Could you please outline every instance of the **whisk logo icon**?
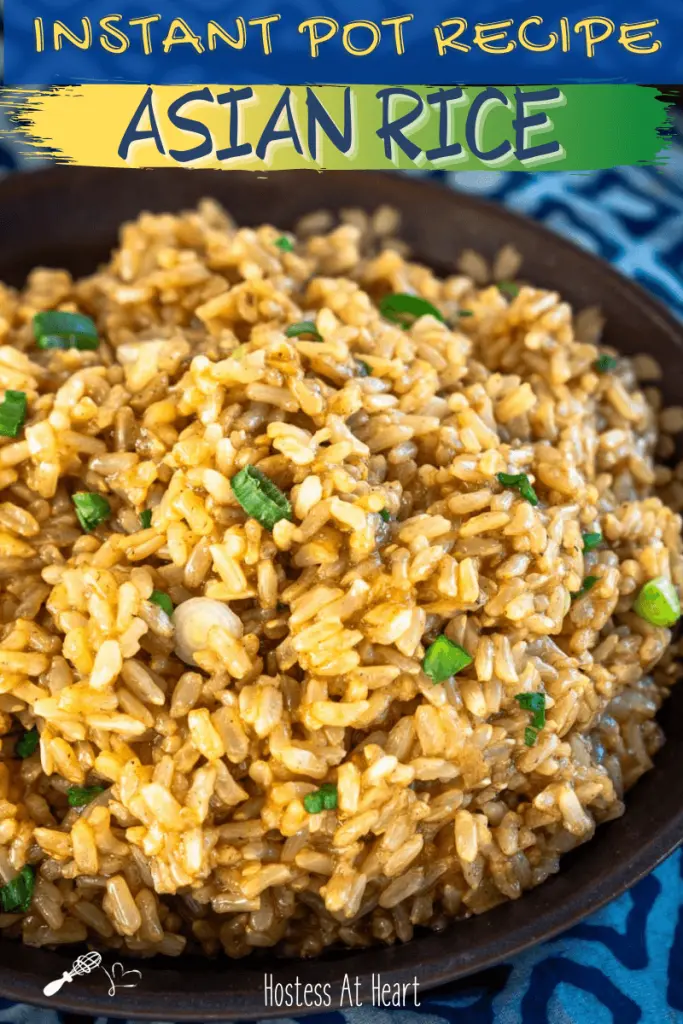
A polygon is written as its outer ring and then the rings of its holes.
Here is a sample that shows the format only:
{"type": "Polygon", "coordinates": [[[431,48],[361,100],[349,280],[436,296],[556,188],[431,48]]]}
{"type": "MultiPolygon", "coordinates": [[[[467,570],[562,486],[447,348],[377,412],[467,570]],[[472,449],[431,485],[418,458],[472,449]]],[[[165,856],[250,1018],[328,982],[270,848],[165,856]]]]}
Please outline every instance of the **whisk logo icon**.
{"type": "Polygon", "coordinates": [[[92,951],[78,957],[74,962],[70,971],[63,972],[62,977],[50,982],[44,987],[43,992],[46,997],[51,997],[59,991],[65,983],[69,983],[77,976],[90,973],[99,968],[106,974],[110,984],[108,994],[111,998],[116,994],[117,988],[135,988],[141,978],[141,972],[134,969],[126,970],[121,962],[115,962],[109,969],[103,965],[101,953],[92,951]]]}

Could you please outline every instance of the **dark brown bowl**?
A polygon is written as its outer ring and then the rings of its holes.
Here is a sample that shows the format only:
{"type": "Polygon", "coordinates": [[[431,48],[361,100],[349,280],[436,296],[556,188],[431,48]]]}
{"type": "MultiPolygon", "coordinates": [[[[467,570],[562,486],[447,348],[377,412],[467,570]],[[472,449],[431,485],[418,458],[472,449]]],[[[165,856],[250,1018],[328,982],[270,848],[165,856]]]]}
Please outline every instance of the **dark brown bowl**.
{"type": "MultiPolygon", "coordinates": [[[[449,271],[462,248],[473,248],[490,257],[505,243],[512,243],[524,256],[524,276],[541,285],[557,289],[578,308],[599,303],[607,317],[606,342],[627,353],[651,352],[666,369],[663,390],[670,404],[683,398],[683,333],[679,324],[651,297],[598,260],[534,224],[500,208],[409,178],[364,172],[325,173],[289,172],[263,178],[253,174],[171,170],[129,171],[64,168],[17,177],[0,186],[0,279],[19,285],[34,265],[64,266],[79,274],[92,271],[114,245],[118,224],[143,210],[174,211],[193,205],[203,195],[215,196],[244,225],[270,221],[286,229],[305,211],[360,206],[370,210],[386,202],[402,211],[403,233],[417,257],[440,271],[449,271]]],[[[41,994],[44,985],[70,968],[75,954],[71,949],[50,952],[0,940],[0,996],[88,1014],[172,1021],[207,1021],[276,1017],[295,1012],[292,1005],[265,1006],[264,975],[272,975],[275,983],[328,986],[332,1001],[316,1009],[338,1007],[343,977],[359,978],[362,1001],[370,1005],[373,973],[387,983],[410,982],[416,977],[423,990],[488,967],[564,930],[627,889],[671,852],[683,837],[683,684],[663,708],[660,718],[668,739],[654,766],[628,796],[626,816],[601,827],[593,840],[564,859],[561,872],[537,889],[478,918],[455,924],[444,934],[422,934],[406,945],[360,952],[331,952],[314,962],[286,962],[267,956],[237,962],[189,958],[126,963],[143,971],[136,989],[118,989],[114,1000],[107,996],[108,984],[100,971],[74,980],[50,1001],[41,994]]]]}

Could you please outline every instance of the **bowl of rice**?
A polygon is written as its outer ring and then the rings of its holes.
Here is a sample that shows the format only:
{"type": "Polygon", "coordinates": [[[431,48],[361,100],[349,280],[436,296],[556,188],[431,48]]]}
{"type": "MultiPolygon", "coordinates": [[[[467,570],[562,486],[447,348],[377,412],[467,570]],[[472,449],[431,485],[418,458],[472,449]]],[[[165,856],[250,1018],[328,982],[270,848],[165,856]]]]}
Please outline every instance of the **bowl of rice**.
{"type": "Polygon", "coordinates": [[[682,716],[676,629],[683,583],[683,463],[677,464],[683,385],[680,326],[655,301],[592,257],[507,212],[417,181],[372,174],[274,175],[68,170],[41,172],[3,185],[0,198],[0,585],[0,995],[83,1012],[175,1020],[239,1019],[338,1006],[344,977],[357,978],[368,1003],[375,981],[430,987],[487,966],[561,930],[631,885],[675,847],[683,831],[682,716]],[[141,975],[111,1001],[103,972],[116,962],[141,975]],[[70,983],[52,1000],[42,990],[89,950],[70,983]],[[310,1001],[267,1001],[299,980],[312,986],[310,1001]]]}

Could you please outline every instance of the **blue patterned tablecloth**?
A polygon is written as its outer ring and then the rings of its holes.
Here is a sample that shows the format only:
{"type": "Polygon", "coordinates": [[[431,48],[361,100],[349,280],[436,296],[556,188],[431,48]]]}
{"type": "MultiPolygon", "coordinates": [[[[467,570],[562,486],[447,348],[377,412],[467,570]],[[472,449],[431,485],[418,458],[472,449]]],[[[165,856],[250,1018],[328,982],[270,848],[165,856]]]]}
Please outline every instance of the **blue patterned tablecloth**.
{"type": "MultiPolygon", "coordinates": [[[[419,995],[421,1007],[390,1010],[363,1008],[305,1018],[311,1024],[519,1024],[672,1024],[683,1021],[683,853],[679,851],[627,894],[556,939],[470,979],[419,995]]],[[[683,142],[674,145],[664,168],[617,168],[602,172],[579,174],[456,173],[440,175],[446,185],[497,201],[537,219],[605,259],[649,289],[683,318],[683,142]]],[[[0,1024],[67,1024],[58,1013],[0,1001],[0,1024]]],[[[0,147],[0,170],[20,169],[20,158],[10,149],[0,147]]]]}

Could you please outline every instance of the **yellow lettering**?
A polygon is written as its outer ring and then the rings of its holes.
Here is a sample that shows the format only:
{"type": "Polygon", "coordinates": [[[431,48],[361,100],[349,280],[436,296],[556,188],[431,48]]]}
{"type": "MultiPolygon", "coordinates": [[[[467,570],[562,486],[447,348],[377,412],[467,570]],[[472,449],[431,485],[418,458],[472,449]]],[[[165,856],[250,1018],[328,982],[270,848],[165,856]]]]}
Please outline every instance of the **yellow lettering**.
{"type": "Polygon", "coordinates": [[[558,37],[556,32],[550,32],[548,42],[543,44],[537,43],[532,43],[527,37],[526,33],[528,25],[542,25],[543,19],[537,16],[531,16],[520,24],[518,32],[519,41],[523,47],[529,50],[539,52],[545,52],[550,50],[558,43],[558,37]]]}
{"type": "Polygon", "coordinates": [[[403,35],[403,24],[413,20],[414,16],[413,14],[382,19],[381,23],[384,27],[393,25],[394,29],[395,45],[397,54],[402,56],[405,52],[405,47],[403,35]]]}
{"type": "Polygon", "coordinates": [[[496,54],[509,52],[515,48],[516,42],[512,40],[508,40],[504,46],[493,46],[492,43],[506,39],[506,29],[512,25],[512,19],[506,19],[498,22],[488,23],[479,23],[475,25],[474,44],[480,47],[484,52],[496,54]]]}
{"type": "Polygon", "coordinates": [[[321,44],[332,38],[339,31],[339,24],[335,19],[327,17],[314,17],[304,21],[300,24],[298,29],[299,33],[303,33],[308,30],[309,34],[309,40],[310,54],[312,58],[318,57],[321,44]],[[329,30],[324,34],[317,35],[316,30],[317,25],[325,25],[329,30]]]}
{"type": "Polygon", "coordinates": [[[653,39],[651,30],[659,24],[659,19],[653,19],[649,21],[622,24],[620,30],[619,43],[624,46],[627,51],[636,54],[647,54],[654,53],[660,50],[662,45],[661,41],[655,38],[649,46],[637,46],[636,43],[653,39]]]}
{"type": "Polygon", "coordinates": [[[615,23],[606,17],[598,16],[586,18],[578,22],[575,26],[575,32],[578,33],[585,30],[586,42],[586,53],[589,58],[594,57],[596,45],[602,42],[611,36],[615,30],[615,23]],[[593,32],[593,26],[598,26],[602,27],[604,31],[599,34],[593,32]]]}
{"type": "Polygon", "coordinates": [[[270,30],[270,24],[281,20],[281,14],[251,19],[248,22],[249,25],[261,25],[263,51],[264,55],[270,55],[272,52],[272,46],[270,30]]]}
{"type": "Polygon", "coordinates": [[[177,17],[172,20],[162,44],[164,53],[168,53],[173,45],[182,44],[191,44],[198,54],[204,53],[204,47],[199,36],[193,33],[186,21],[183,18],[177,17]]]}
{"type": "Polygon", "coordinates": [[[213,52],[216,48],[216,40],[220,39],[231,47],[239,50],[243,49],[246,43],[246,25],[243,17],[240,16],[236,18],[236,26],[238,33],[237,39],[228,34],[226,30],[215,21],[211,19],[207,24],[207,35],[208,49],[213,52]]]}
{"type": "Polygon", "coordinates": [[[88,49],[91,45],[92,41],[92,29],[90,19],[84,16],[81,20],[84,35],[82,40],[61,21],[55,21],[53,28],[54,50],[61,50],[63,38],[78,48],[84,50],[88,49]]]}
{"type": "Polygon", "coordinates": [[[109,40],[106,35],[100,35],[99,40],[102,47],[108,52],[115,54],[123,53],[129,48],[130,42],[126,34],[116,27],[113,23],[122,20],[122,15],[118,14],[111,14],[100,19],[99,25],[103,32],[113,36],[118,42],[117,46],[109,40]]]}
{"type": "Polygon", "coordinates": [[[44,52],[44,34],[43,19],[37,16],[34,20],[34,29],[36,45],[36,52],[44,52]]]}
{"type": "Polygon", "coordinates": [[[569,52],[571,44],[571,39],[569,19],[563,16],[560,20],[562,47],[562,52],[569,52]]]}
{"type": "Polygon", "coordinates": [[[471,50],[471,46],[457,41],[467,27],[467,20],[461,17],[455,17],[442,21],[439,25],[435,26],[434,30],[437,46],[438,55],[443,56],[448,48],[451,48],[466,53],[471,50]],[[443,30],[454,25],[458,26],[456,31],[446,37],[443,30]]]}
{"type": "Polygon", "coordinates": [[[152,50],[150,26],[153,23],[161,20],[161,14],[156,14],[137,18],[129,20],[129,26],[136,26],[140,24],[143,47],[143,53],[148,56],[152,50]]]}
{"type": "Polygon", "coordinates": [[[358,56],[364,56],[374,51],[379,43],[381,38],[381,31],[377,25],[371,21],[359,20],[346,24],[343,30],[342,41],[344,47],[351,55],[358,56]],[[350,40],[350,33],[357,28],[366,28],[371,32],[372,39],[369,45],[364,48],[355,47],[350,40]]]}

